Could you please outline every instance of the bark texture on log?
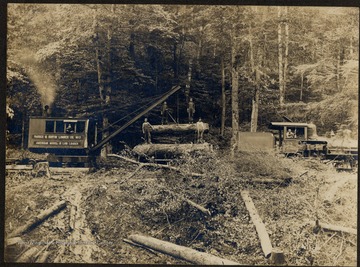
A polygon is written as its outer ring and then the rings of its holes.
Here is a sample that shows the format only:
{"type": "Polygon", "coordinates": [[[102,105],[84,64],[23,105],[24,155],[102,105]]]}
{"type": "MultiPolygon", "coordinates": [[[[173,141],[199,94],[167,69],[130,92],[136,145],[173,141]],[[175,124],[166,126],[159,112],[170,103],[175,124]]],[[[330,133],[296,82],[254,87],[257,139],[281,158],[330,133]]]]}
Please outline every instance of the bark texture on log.
{"type": "Polygon", "coordinates": [[[245,203],[246,207],[249,212],[251,219],[255,226],[259,237],[262,249],[266,258],[269,258],[273,249],[271,243],[269,236],[265,228],[265,226],[257,212],[254,203],[253,203],[248,191],[241,191],[241,195],[245,203]]]}
{"type": "Polygon", "coordinates": [[[202,265],[240,265],[239,263],[225,259],[220,258],[216,256],[202,252],[189,248],[164,241],[155,238],[139,235],[130,235],[129,239],[136,243],[149,247],[155,250],[192,263],[202,265]]]}
{"type": "MultiPolygon", "coordinates": [[[[191,123],[193,124],[173,124],[157,125],[153,125],[153,128],[152,133],[161,133],[182,132],[193,131],[191,132],[197,131],[196,123],[191,123]]],[[[204,125],[204,129],[205,131],[209,130],[209,124],[207,123],[203,123],[204,125]]]]}
{"type": "Polygon", "coordinates": [[[203,143],[199,144],[141,144],[134,147],[133,151],[138,154],[145,154],[149,156],[153,156],[157,153],[183,154],[195,151],[212,151],[212,146],[208,143],[203,143]]]}
{"type": "Polygon", "coordinates": [[[60,201],[50,208],[44,211],[37,216],[33,218],[30,219],[27,224],[23,226],[16,229],[10,236],[13,237],[24,234],[32,230],[48,218],[57,213],[66,207],[66,201],[60,201]]]}

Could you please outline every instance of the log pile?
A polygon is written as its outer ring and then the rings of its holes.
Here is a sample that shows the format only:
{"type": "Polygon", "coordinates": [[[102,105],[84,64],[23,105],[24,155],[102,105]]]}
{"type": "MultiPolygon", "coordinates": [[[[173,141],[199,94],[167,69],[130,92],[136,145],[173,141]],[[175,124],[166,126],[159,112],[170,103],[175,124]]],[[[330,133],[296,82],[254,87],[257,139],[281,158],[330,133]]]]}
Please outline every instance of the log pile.
{"type": "MultiPolygon", "coordinates": [[[[153,125],[153,129],[152,132],[157,133],[170,133],[189,132],[193,132],[197,131],[196,123],[192,123],[194,124],[175,124],[157,125],[153,125]]],[[[204,131],[208,131],[209,129],[209,124],[207,123],[203,123],[204,129],[204,131]]]]}
{"type": "Polygon", "coordinates": [[[163,154],[180,155],[196,151],[211,151],[213,150],[212,146],[208,143],[204,142],[206,143],[194,144],[141,144],[134,147],[133,151],[138,154],[145,154],[148,156],[155,156],[158,154],[163,154]]]}

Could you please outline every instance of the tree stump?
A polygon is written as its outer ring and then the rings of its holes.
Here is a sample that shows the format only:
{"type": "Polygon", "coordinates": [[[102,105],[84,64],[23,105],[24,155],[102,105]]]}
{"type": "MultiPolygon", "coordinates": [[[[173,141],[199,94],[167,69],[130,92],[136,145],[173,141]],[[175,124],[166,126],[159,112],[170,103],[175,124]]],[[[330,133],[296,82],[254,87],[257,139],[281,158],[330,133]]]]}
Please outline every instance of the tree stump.
{"type": "Polygon", "coordinates": [[[14,262],[17,257],[23,252],[25,248],[25,244],[23,240],[19,237],[14,237],[6,240],[4,257],[6,262],[14,262]]]}
{"type": "Polygon", "coordinates": [[[45,176],[49,178],[51,178],[50,170],[49,167],[49,163],[47,162],[39,162],[35,164],[33,171],[33,175],[36,179],[38,177],[45,176]]]}
{"type": "Polygon", "coordinates": [[[285,257],[283,251],[278,248],[274,248],[271,253],[271,255],[270,260],[271,264],[277,265],[281,265],[285,264],[285,257]]]}

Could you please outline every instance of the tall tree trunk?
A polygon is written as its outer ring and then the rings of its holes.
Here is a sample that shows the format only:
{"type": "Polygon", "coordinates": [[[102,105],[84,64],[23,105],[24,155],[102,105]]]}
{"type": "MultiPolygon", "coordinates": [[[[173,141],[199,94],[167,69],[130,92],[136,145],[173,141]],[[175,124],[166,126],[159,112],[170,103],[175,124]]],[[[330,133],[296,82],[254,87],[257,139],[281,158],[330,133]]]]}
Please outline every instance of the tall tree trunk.
{"type": "MultiPolygon", "coordinates": [[[[107,31],[106,48],[106,64],[105,62],[106,70],[106,75],[105,100],[105,106],[109,107],[111,100],[111,94],[112,90],[111,86],[112,82],[112,54],[111,45],[113,33],[113,27],[111,23],[108,27],[107,31]]],[[[109,119],[106,114],[104,114],[103,121],[103,129],[107,129],[103,132],[103,138],[105,138],[109,136],[109,119]]],[[[102,157],[106,157],[108,153],[112,153],[112,147],[109,141],[107,144],[105,144],[101,152],[102,157]]],[[[111,15],[114,16],[115,12],[115,6],[113,3],[111,6],[111,15]]]]}
{"type": "Polygon", "coordinates": [[[188,77],[185,90],[186,102],[187,103],[189,103],[190,93],[190,89],[192,74],[192,61],[190,58],[189,62],[188,77]]]}
{"type": "Polygon", "coordinates": [[[284,101],[285,103],[286,87],[287,77],[288,59],[288,51],[289,33],[288,14],[288,8],[286,7],[284,7],[284,11],[285,29],[285,47],[284,60],[283,69],[284,67],[283,73],[283,77],[282,82],[283,80],[283,87],[282,85],[283,91],[283,95],[284,101]]]}
{"type": "Polygon", "coordinates": [[[236,46],[234,35],[233,33],[232,40],[231,61],[231,74],[232,80],[231,84],[232,90],[231,96],[232,96],[231,100],[232,112],[232,130],[231,145],[231,149],[232,153],[237,149],[238,145],[239,120],[239,102],[238,97],[239,91],[238,93],[239,87],[239,77],[238,70],[237,66],[238,62],[236,62],[236,55],[237,51],[236,46]]]}
{"type": "Polygon", "coordinates": [[[25,147],[25,125],[26,111],[23,111],[22,116],[22,137],[21,148],[24,149],[25,147]]]}
{"type": "Polygon", "coordinates": [[[280,101],[280,105],[281,107],[284,103],[284,97],[283,78],[283,54],[282,27],[281,7],[278,7],[278,20],[279,18],[278,27],[278,59],[279,79],[279,87],[280,101]]]}
{"type": "Polygon", "coordinates": [[[301,79],[300,94],[300,101],[304,100],[303,99],[303,93],[304,79],[304,72],[301,72],[301,79]]]}
{"type": "Polygon", "coordinates": [[[175,40],[173,47],[173,76],[175,81],[177,81],[178,77],[178,64],[177,60],[178,62],[177,53],[177,43],[175,40]]]}
{"type": "Polygon", "coordinates": [[[250,131],[252,132],[256,132],[257,128],[258,120],[258,112],[259,92],[259,88],[258,84],[259,82],[258,75],[258,71],[257,67],[255,70],[254,53],[253,45],[252,36],[253,38],[252,27],[250,23],[249,30],[249,40],[250,50],[250,63],[252,75],[256,74],[255,75],[255,86],[254,95],[252,101],[251,124],[250,122],[251,127],[250,131]]]}
{"type": "Polygon", "coordinates": [[[221,136],[224,136],[225,125],[226,115],[226,103],[225,84],[225,75],[224,60],[222,56],[221,61],[221,86],[222,84],[221,105],[222,109],[221,116],[221,136]]]}
{"type": "Polygon", "coordinates": [[[255,84],[256,82],[254,96],[252,100],[252,104],[251,123],[251,132],[255,132],[257,131],[258,119],[259,99],[260,95],[259,85],[260,81],[260,74],[257,68],[255,71],[255,84]]]}
{"type": "Polygon", "coordinates": [[[95,51],[96,55],[97,73],[98,82],[99,90],[99,94],[101,102],[105,101],[104,100],[104,87],[102,78],[102,74],[100,62],[99,53],[99,49],[96,45],[95,51]]]}
{"type": "Polygon", "coordinates": [[[336,63],[336,91],[339,92],[340,90],[340,50],[339,48],[339,52],[337,56],[336,63]]]}

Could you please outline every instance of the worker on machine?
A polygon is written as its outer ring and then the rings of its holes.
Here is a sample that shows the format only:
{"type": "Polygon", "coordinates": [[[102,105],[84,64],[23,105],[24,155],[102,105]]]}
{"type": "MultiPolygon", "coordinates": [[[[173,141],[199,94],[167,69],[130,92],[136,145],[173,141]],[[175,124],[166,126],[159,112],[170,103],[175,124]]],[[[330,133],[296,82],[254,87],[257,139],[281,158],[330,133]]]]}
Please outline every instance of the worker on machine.
{"type": "Polygon", "coordinates": [[[142,126],[142,131],[144,135],[144,139],[147,144],[151,144],[151,132],[153,128],[153,126],[149,123],[147,118],[145,118],[143,123],[142,126]]]}
{"type": "Polygon", "coordinates": [[[168,108],[166,100],[165,103],[164,101],[161,109],[162,122],[161,120],[161,124],[163,125],[164,124],[164,120],[167,125],[168,123],[168,108]]]}
{"type": "Polygon", "coordinates": [[[69,123],[66,129],[66,133],[70,134],[75,132],[74,131],[74,129],[73,131],[71,124],[69,123]]]}
{"type": "Polygon", "coordinates": [[[190,98],[190,99],[187,110],[188,114],[189,123],[193,123],[193,116],[195,112],[195,105],[192,98],[190,98]]]}
{"type": "Polygon", "coordinates": [[[292,133],[291,129],[288,129],[287,133],[286,131],[286,138],[295,138],[295,136],[293,132],[292,133]]]}

